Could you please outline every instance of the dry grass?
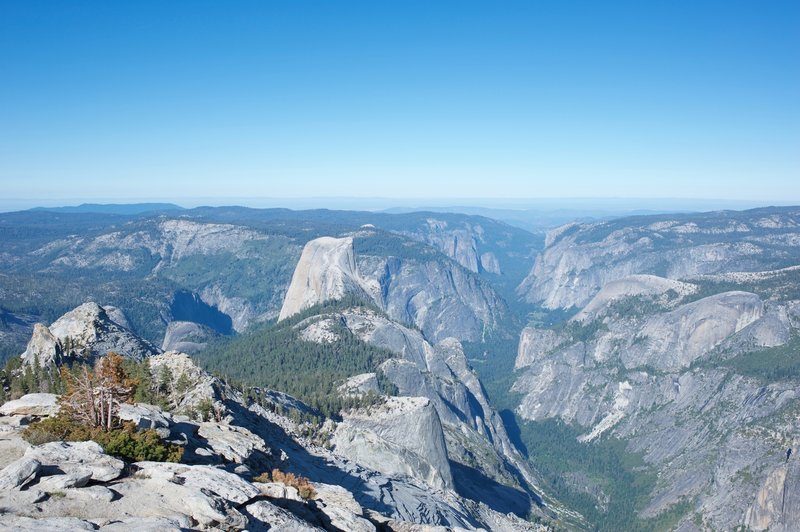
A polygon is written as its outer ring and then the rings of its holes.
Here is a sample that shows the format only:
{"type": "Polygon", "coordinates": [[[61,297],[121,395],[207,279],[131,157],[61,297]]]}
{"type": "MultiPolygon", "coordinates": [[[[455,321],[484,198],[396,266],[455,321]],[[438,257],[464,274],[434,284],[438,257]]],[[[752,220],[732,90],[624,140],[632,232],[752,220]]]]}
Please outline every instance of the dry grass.
{"type": "MultiPolygon", "coordinates": [[[[274,482],[280,482],[286,485],[294,487],[298,490],[299,495],[304,499],[312,499],[316,497],[316,492],[308,479],[301,476],[294,475],[293,473],[285,473],[277,469],[273,469],[271,476],[274,482]]],[[[267,474],[263,474],[259,477],[266,475],[267,474]]]]}

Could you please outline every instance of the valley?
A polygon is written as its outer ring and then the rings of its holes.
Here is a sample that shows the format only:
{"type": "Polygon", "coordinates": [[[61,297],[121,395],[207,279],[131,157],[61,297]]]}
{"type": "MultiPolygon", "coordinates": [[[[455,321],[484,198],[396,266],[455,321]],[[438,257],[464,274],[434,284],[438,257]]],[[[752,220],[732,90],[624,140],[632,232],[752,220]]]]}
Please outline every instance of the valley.
{"type": "MultiPolygon", "coordinates": [[[[94,363],[110,351],[148,367],[157,390],[166,363],[170,376],[157,407],[165,439],[183,447],[186,467],[213,466],[257,488],[253,495],[209,503],[228,508],[214,519],[202,512],[188,516],[191,526],[235,528],[245,522],[269,524],[278,510],[260,520],[251,505],[276,506],[311,527],[404,530],[420,525],[507,530],[794,530],[800,523],[797,468],[785,451],[800,447],[800,351],[800,209],[792,207],[626,217],[600,222],[573,222],[538,235],[486,217],[451,213],[401,213],[153,206],[154,210],[89,213],[39,210],[0,214],[0,357],[9,362],[2,376],[4,398],[62,390],[24,372],[94,363]],[[258,493],[257,473],[277,466],[309,479],[314,486],[336,485],[352,494],[347,527],[334,524],[339,500],[314,504],[258,493]],[[197,417],[200,404],[217,412],[215,420],[197,417]],[[226,443],[213,443],[220,430],[226,443]]],[[[50,518],[62,517],[48,498],[40,504],[50,518]]],[[[182,526],[170,507],[160,516],[182,526]]],[[[133,491],[132,478],[117,481],[133,491]]]]}

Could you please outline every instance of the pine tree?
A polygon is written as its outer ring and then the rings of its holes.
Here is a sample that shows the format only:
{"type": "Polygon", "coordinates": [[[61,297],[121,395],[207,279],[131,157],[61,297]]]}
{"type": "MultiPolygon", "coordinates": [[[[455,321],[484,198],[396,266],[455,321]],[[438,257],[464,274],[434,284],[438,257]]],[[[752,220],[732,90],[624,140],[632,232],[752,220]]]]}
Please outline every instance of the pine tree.
{"type": "Polygon", "coordinates": [[[163,365],[160,370],[158,380],[158,390],[159,394],[166,396],[170,395],[172,391],[173,383],[173,376],[169,366],[163,365]]]}
{"type": "Polygon", "coordinates": [[[182,373],[177,380],[175,386],[176,391],[179,396],[183,396],[192,386],[192,384],[186,373],[182,373]]]}

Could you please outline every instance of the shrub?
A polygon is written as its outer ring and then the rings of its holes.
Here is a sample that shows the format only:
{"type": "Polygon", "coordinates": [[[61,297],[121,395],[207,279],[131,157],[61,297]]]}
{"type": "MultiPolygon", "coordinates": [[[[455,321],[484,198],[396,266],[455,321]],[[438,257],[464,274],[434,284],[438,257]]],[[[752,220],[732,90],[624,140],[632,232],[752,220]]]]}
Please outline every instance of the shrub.
{"type": "Polygon", "coordinates": [[[214,406],[212,401],[208,399],[204,399],[199,402],[197,406],[197,410],[199,415],[200,421],[211,421],[213,418],[214,410],[214,406]]]}
{"type": "Polygon", "coordinates": [[[90,439],[91,431],[85,427],[76,423],[72,419],[60,414],[54,417],[50,417],[31,424],[22,431],[22,437],[27,441],[33,445],[54,441],[85,441],[90,439]]]}
{"type": "Polygon", "coordinates": [[[254,482],[267,483],[271,482],[273,480],[272,479],[269,473],[265,471],[257,476],[256,475],[253,479],[254,482]]]}
{"type": "Polygon", "coordinates": [[[93,439],[102,446],[107,453],[133,461],[154,461],[179,462],[183,453],[183,447],[164,443],[156,431],[151,429],[137,432],[134,423],[125,423],[123,429],[108,432],[98,431],[93,439]]]}
{"type": "Polygon", "coordinates": [[[32,445],[36,446],[55,441],[61,441],[61,438],[49,430],[40,428],[38,422],[25,428],[22,435],[25,440],[32,445]]]}
{"type": "Polygon", "coordinates": [[[25,429],[22,434],[23,438],[33,445],[54,441],[83,441],[92,440],[101,445],[106,453],[131,461],[142,461],[147,460],[156,461],[179,462],[183,453],[182,447],[163,442],[156,431],[151,429],[137,432],[134,424],[129,422],[125,423],[122,428],[106,431],[99,427],[91,429],[76,423],[70,419],[59,415],[32,424],[25,429]]]}
{"type": "Polygon", "coordinates": [[[284,473],[278,469],[273,469],[271,477],[272,476],[273,481],[282,483],[296,488],[300,496],[304,499],[312,499],[316,497],[316,492],[308,479],[301,476],[297,476],[292,473],[284,473]]]}

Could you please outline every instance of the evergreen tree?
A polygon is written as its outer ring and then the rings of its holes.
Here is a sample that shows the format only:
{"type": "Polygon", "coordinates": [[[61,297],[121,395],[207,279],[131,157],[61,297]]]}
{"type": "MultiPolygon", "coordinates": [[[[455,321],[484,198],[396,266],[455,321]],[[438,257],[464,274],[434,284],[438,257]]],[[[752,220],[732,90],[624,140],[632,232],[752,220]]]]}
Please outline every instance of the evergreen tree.
{"type": "Polygon", "coordinates": [[[159,393],[163,396],[168,396],[172,393],[173,385],[173,376],[169,366],[163,365],[159,372],[157,389],[159,393]]]}

